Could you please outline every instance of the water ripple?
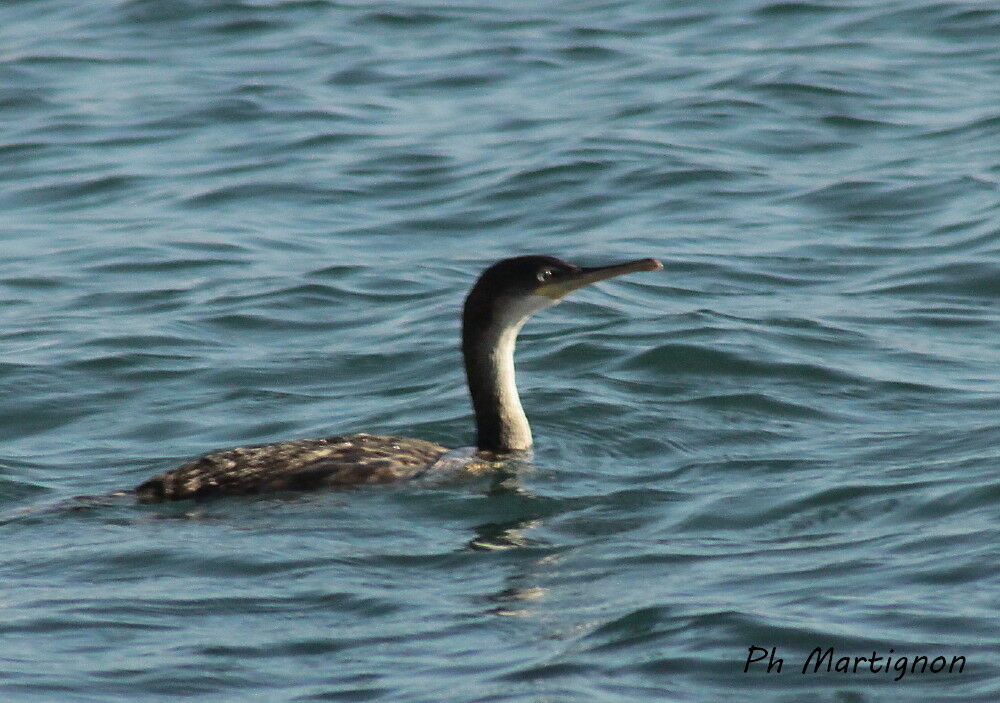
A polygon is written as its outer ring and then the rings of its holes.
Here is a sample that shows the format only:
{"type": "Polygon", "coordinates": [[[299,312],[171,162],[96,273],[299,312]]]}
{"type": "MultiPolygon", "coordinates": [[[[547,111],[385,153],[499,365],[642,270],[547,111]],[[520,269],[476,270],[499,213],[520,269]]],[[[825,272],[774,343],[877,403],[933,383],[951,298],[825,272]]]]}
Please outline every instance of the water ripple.
{"type": "Polygon", "coordinates": [[[733,0],[718,4],[581,2],[438,4],[133,0],[109,4],[24,0],[1,4],[0,107],[9,115],[0,147],[5,227],[0,236],[0,470],[5,700],[164,698],[453,701],[478,700],[997,700],[995,550],[1000,264],[1000,128],[994,86],[1000,10],[981,2],[838,3],[821,0],[733,0]],[[554,253],[584,264],[657,255],[664,272],[598,284],[528,322],[518,344],[518,381],[537,444],[533,462],[502,474],[359,491],[138,507],[108,494],[213,448],[356,430],[408,433],[458,447],[474,441],[458,341],[461,297],[485,261],[522,253],[554,253]],[[775,646],[793,671],[816,645],[847,656],[963,654],[970,662],[963,675],[743,674],[749,645],[775,646]]]}

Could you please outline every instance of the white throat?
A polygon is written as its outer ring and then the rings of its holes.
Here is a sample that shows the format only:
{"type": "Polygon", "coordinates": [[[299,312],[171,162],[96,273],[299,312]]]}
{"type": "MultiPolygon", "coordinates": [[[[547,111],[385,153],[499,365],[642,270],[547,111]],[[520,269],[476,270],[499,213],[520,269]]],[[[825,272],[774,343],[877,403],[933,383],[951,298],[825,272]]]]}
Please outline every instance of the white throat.
{"type": "Polygon", "coordinates": [[[481,371],[485,374],[483,385],[476,388],[477,392],[485,393],[486,397],[474,399],[475,406],[484,403],[483,408],[493,408],[496,413],[495,422],[507,448],[513,450],[526,450],[532,446],[532,437],[530,427],[522,407],[516,385],[514,365],[514,352],[517,336],[524,323],[533,314],[559,302],[546,296],[531,295],[517,300],[515,305],[504,308],[502,315],[496,318],[479,341],[477,353],[481,371]]]}

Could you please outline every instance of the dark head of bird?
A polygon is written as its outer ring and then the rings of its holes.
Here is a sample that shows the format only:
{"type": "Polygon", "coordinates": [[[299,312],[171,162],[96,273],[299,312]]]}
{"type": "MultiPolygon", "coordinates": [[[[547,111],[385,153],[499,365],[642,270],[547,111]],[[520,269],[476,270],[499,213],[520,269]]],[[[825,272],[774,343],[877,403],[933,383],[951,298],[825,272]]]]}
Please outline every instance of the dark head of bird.
{"type": "Polygon", "coordinates": [[[530,429],[519,400],[514,379],[513,353],[516,336],[524,322],[534,313],[556,304],[569,292],[593,283],[628,273],[657,270],[663,267],[657,260],[648,258],[602,267],[580,267],[550,256],[522,256],[497,262],[483,272],[466,298],[463,314],[462,344],[466,370],[477,426],[477,445],[480,449],[498,452],[529,450],[532,442],[530,429]]]}

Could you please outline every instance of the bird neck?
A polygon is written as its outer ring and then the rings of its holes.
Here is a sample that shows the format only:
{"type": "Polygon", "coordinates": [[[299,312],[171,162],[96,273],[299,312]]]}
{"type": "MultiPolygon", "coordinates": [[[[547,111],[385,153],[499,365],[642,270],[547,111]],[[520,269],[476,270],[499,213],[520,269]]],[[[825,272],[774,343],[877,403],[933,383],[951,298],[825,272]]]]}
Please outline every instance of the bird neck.
{"type": "Polygon", "coordinates": [[[521,404],[516,385],[513,355],[517,335],[527,318],[534,312],[553,303],[550,299],[531,300],[540,296],[528,296],[498,313],[467,304],[463,318],[463,351],[466,372],[477,428],[477,448],[484,450],[507,452],[526,450],[532,446],[531,430],[521,404]]]}

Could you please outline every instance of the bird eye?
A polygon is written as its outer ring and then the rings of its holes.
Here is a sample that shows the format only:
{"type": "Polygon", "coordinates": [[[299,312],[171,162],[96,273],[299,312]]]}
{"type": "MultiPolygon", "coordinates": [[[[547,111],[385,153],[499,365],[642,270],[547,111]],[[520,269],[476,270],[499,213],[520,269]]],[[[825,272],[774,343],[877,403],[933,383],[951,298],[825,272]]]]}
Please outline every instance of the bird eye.
{"type": "Polygon", "coordinates": [[[538,272],[537,277],[538,282],[545,282],[550,279],[554,275],[554,271],[550,268],[545,268],[538,272]]]}

